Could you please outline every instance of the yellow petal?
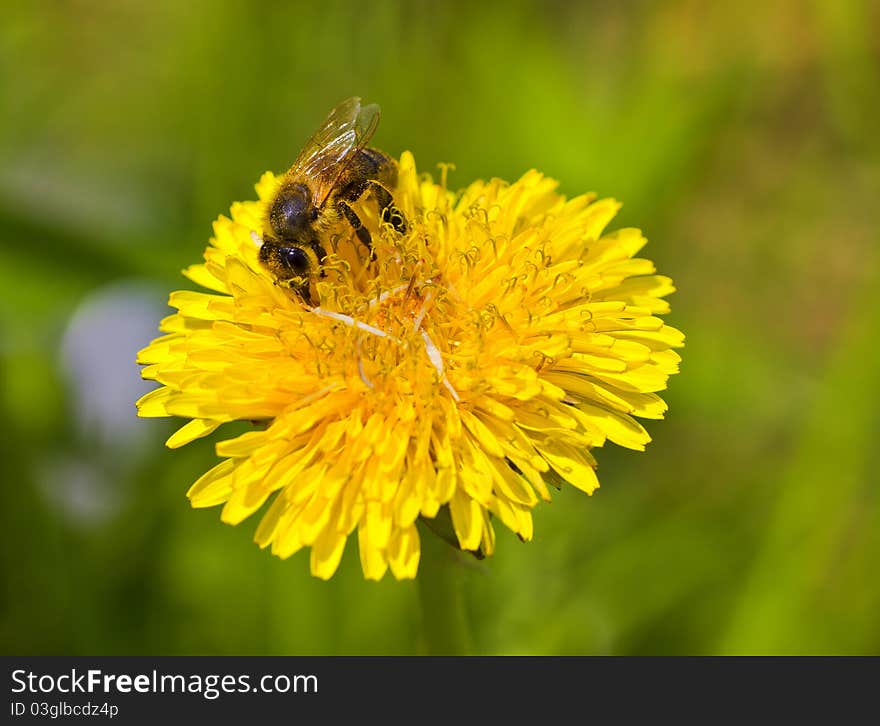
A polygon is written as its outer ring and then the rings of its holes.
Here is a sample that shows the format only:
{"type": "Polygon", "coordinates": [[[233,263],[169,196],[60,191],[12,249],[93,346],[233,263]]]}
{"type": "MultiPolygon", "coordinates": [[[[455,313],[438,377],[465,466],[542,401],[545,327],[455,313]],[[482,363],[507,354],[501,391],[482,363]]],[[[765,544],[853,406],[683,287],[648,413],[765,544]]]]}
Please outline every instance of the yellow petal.
{"type": "Polygon", "coordinates": [[[196,264],[188,267],[182,271],[182,274],[197,284],[208,289],[221,293],[229,294],[229,292],[224,282],[215,277],[203,264],[196,264]]]}
{"type": "Polygon", "coordinates": [[[642,426],[630,416],[601,406],[587,403],[579,403],[577,407],[594,421],[606,434],[608,439],[621,446],[636,450],[643,451],[647,443],[651,440],[650,436],[642,426]]]}
{"type": "Polygon", "coordinates": [[[218,464],[203,475],[191,486],[187,493],[193,507],[199,508],[213,506],[225,502],[233,492],[232,483],[235,464],[233,460],[229,459],[218,464]]]}
{"type": "Polygon", "coordinates": [[[504,456],[504,452],[495,436],[479,418],[466,409],[462,409],[460,413],[462,421],[470,432],[471,432],[485,452],[491,456],[500,458],[504,456]]]}
{"type": "Polygon", "coordinates": [[[332,527],[326,527],[312,544],[310,560],[310,567],[312,575],[324,580],[330,579],[336,571],[343,555],[347,537],[339,533],[332,527]]]}
{"type": "Polygon", "coordinates": [[[590,455],[553,439],[548,439],[541,443],[536,443],[536,448],[549,463],[558,474],[575,487],[591,495],[599,485],[590,455]]]}
{"type": "Polygon", "coordinates": [[[375,580],[380,580],[384,575],[388,567],[388,562],[384,553],[372,546],[367,532],[365,527],[361,526],[358,530],[358,539],[360,560],[363,572],[366,579],[375,580]]]}
{"type": "Polygon", "coordinates": [[[171,389],[162,387],[154,390],[141,397],[136,403],[138,411],[138,416],[145,417],[160,417],[169,415],[167,405],[173,394],[171,389]]]}
{"type": "Polygon", "coordinates": [[[452,523],[461,548],[467,550],[478,550],[482,538],[482,518],[479,505],[472,499],[459,491],[449,502],[452,523]]]}
{"type": "Polygon", "coordinates": [[[415,526],[403,528],[396,528],[393,533],[389,542],[388,553],[389,564],[394,575],[398,579],[410,579],[416,577],[420,556],[420,544],[418,532],[415,526]]]}

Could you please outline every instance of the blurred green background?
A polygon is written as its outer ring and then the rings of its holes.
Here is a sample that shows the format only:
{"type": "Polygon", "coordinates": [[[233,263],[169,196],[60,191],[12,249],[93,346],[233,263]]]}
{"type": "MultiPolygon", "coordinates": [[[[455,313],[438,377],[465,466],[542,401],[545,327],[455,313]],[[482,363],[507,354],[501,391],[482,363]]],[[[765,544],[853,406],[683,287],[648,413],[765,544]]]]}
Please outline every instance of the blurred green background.
{"type": "Polygon", "coordinates": [[[374,143],[395,155],[410,148],[423,171],[454,161],[451,187],[494,175],[513,180],[533,166],[558,179],[567,195],[592,190],[625,202],[615,226],[641,226],[651,242],[644,253],[678,284],[669,321],[688,334],[681,375],[671,380],[668,420],[647,423],[654,440],[644,455],[608,447],[598,452],[602,489],[592,497],[567,489],[535,511],[536,541],[525,545],[500,527],[496,557],[462,567],[465,601],[477,653],[880,653],[880,500],[874,438],[880,430],[880,322],[877,211],[880,200],[880,5],[866,0],[724,4],[701,2],[275,3],[70,0],[24,3],[0,20],[0,459],[2,463],[0,644],[6,653],[417,653],[422,647],[417,585],[363,580],[353,539],[337,576],[327,584],[309,577],[307,553],[282,562],[251,544],[256,517],[233,529],[220,523],[218,510],[190,510],[184,492],[214,460],[211,440],[169,452],[161,444],[178,422],[135,419],[133,401],[150,386],[139,380],[133,353],[153,337],[169,291],[190,286],[178,270],[200,259],[215,217],[236,200],[249,198],[262,171],[284,169],[334,102],[355,93],[382,105],[383,119],[374,143]]]}

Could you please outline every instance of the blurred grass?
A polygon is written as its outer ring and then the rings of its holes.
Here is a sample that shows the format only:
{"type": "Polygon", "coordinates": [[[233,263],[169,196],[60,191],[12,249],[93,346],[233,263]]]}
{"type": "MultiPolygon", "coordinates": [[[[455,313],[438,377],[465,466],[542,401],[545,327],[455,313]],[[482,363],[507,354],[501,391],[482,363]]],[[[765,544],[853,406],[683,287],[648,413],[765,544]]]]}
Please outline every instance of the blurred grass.
{"type": "Polygon", "coordinates": [[[250,543],[255,523],[225,528],[214,510],[190,511],[183,493],[214,458],[210,441],[169,453],[161,443],[174,424],[143,420],[144,443],[113,447],[80,421],[79,403],[60,358],[60,339],[76,307],[119,280],[148,280],[160,291],[187,286],[177,271],[199,258],[214,218],[234,200],[249,198],[262,171],[284,169],[329,107],[353,93],[383,105],[376,144],[394,154],[410,148],[424,171],[439,162],[455,162],[452,186],[490,175],[513,179],[533,166],[560,180],[564,193],[597,192],[626,202],[615,226],[639,225],[651,240],[646,252],[678,285],[670,321],[688,333],[682,374],[671,383],[669,419],[647,426],[656,440],[643,455],[609,449],[598,452],[602,489],[591,498],[566,490],[536,512],[536,539],[527,546],[500,530],[498,554],[467,570],[466,599],[478,653],[880,652],[880,582],[871,575],[880,554],[877,478],[872,468],[878,347],[876,203],[880,189],[878,5],[867,1],[749,2],[734,9],[688,0],[666,3],[324,3],[311,5],[78,1],[29,3],[6,13],[0,34],[0,353],[2,584],[0,640],[8,653],[408,653],[420,650],[418,596],[414,583],[364,583],[352,541],[335,580],[325,584],[308,577],[307,555],[280,562],[250,543]],[[103,518],[78,519],[47,483],[46,466],[61,466],[60,487],[75,481],[74,461],[112,483],[120,504],[103,518]]]}

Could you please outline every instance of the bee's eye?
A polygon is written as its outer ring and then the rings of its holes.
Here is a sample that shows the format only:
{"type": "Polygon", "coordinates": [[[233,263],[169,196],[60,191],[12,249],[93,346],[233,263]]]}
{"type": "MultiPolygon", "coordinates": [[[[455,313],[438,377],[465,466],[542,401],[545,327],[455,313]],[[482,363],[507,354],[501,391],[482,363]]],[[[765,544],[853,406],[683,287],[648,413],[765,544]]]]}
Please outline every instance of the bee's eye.
{"type": "Polygon", "coordinates": [[[309,266],[309,257],[304,251],[296,247],[287,247],[280,250],[280,257],[283,265],[291,271],[294,275],[303,276],[308,272],[309,266]]]}

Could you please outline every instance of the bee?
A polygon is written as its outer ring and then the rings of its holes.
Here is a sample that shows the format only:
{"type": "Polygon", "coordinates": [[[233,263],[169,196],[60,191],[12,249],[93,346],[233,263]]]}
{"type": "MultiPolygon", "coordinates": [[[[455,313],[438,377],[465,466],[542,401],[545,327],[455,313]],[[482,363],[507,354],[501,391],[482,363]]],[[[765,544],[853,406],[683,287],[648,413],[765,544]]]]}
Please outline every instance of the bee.
{"type": "Polygon", "coordinates": [[[397,181],[397,163],[382,151],[367,146],[379,122],[380,110],[377,104],[362,106],[360,97],[351,97],[337,105],[309,140],[285,175],[275,196],[268,205],[263,225],[263,241],[259,254],[260,261],[275,277],[277,283],[293,289],[305,301],[309,300],[310,280],[321,271],[321,265],[327,254],[325,246],[327,232],[343,219],[352,227],[358,239],[367,249],[371,249],[371,236],[351,205],[369,192],[378,204],[381,219],[402,235],[407,229],[406,220],[394,203],[391,191],[397,181]]]}

